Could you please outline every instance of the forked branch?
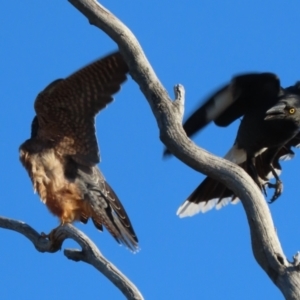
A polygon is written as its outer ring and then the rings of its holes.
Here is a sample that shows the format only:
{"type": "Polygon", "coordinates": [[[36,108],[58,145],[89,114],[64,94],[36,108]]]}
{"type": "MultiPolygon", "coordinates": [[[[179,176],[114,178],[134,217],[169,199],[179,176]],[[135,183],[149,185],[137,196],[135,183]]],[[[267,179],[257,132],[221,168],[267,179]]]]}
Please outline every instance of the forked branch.
{"type": "Polygon", "coordinates": [[[97,247],[86,235],[71,224],[60,226],[56,229],[54,235],[55,245],[50,241],[27,224],[23,222],[11,219],[0,217],[0,227],[12,230],[21,233],[31,241],[37,250],[43,253],[46,252],[53,253],[60,249],[64,241],[69,238],[74,240],[81,246],[82,250],[76,249],[65,249],[64,254],[66,257],[77,262],[82,261],[87,263],[93,266],[113,283],[128,299],[135,300],[142,300],[143,298],[140,292],[130,280],[124,275],[109,261],[104,257],[97,247]]]}
{"type": "Polygon", "coordinates": [[[118,45],[129,66],[132,77],[136,81],[149,103],[156,118],[160,131],[160,138],[170,151],[179,159],[192,168],[222,182],[240,198],[246,212],[251,233],[252,247],[255,258],[271,279],[279,288],[287,299],[300,299],[300,275],[296,267],[287,260],[283,252],[274,227],[270,212],[263,196],[258,188],[249,175],[236,165],[226,160],[219,158],[196,146],[185,134],[182,127],[183,97],[178,97],[176,101],[172,102],[166,91],[160,82],[142,50],[137,40],[130,30],[119,20],[106,9],[94,0],[67,0],[87,17],[91,24],[95,25],[111,37],[118,45]]]}

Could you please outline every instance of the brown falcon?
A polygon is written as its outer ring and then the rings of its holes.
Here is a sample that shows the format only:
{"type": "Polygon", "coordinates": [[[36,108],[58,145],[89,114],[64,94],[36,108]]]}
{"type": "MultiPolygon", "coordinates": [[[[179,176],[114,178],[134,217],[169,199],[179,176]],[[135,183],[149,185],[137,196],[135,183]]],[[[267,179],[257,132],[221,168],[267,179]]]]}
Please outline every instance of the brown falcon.
{"type": "Polygon", "coordinates": [[[120,90],[120,86],[126,79],[128,68],[120,53],[116,52],[105,57],[87,66],[65,79],[58,79],[46,87],[37,97],[34,105],[36,113],[32,123],[31,138],[25,141],[20,147],[20,160],[27,171],[32,181],[34,189],[51,212],[59,218],[61,224],[79,221],[86,223],[90,217],[95,226],[102,231],[104,225],[111,234],[118,242],[123,244],[133,251],[138,250],[138,241],[128,216],[116,194],[105,180],[97,165],[101,161],[95,133],[95,117],[97,113],[113,100],[112,95],[120,90]]]}

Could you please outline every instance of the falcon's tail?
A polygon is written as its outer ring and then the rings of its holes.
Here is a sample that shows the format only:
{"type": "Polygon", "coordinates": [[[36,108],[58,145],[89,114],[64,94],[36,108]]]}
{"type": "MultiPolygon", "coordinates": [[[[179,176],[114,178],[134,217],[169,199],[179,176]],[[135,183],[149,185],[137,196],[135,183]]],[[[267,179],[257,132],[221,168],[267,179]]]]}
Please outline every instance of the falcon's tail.
{"type": "Polygon", "coordinates": [[[98,189],[94,189],[90,190],[90,194],[93,199],[91,202],[92,211],[92,215],[91,217],[96,228],[102,231],[102,225],[106,226],[105,227],[116,240],[118,243],[123,244],[127,247],[133,252],[137,252],[139,250],[137,237],[134,231],[133,227],[127,214],[124,208],[119,199],[108,183],[104,181],[104,188],[98,189]]]}
{"type": "MultiPolygon", "coordinates": [[[[103,227],[104,226],[116,240],[119,243],[123,244],[133,252],[137,252],[139,250],[137,237],[129,218],[124,208],[116,194],[105,180],[99,169],[96,167],[91,168],[89,173],[86,169],[78,169],[78,182],[80,182],[81,189],[85,195],[85,201],[88,201],[90,208],[88,217],[91,218],[96,228],[102,231],[103,227]]],[[[80,221],[85,221],[84,217],[82,216],[80,221]]]]}
{"type": "Polygon", "coordinates": [[[106,199],[108,202],[108,207],[106,208],[107,216],[112,224],[108,225],[104,224],[108,230],[118,242],[123,244],[128,247],[131,251],[136,252],[139,250],[138,243],[138,239],[128,216],[124,208],[116,194],[106,181],[105,183],[107,194],[106,199]]]}

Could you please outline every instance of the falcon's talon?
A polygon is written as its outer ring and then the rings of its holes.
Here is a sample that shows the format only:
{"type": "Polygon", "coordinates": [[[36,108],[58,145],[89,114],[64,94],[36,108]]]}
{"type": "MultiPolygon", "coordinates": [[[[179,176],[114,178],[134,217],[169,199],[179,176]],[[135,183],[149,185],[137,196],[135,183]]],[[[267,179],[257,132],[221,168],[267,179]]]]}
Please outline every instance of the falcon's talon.
{"type": "Polygon", "coordinates": [[[55,252],[59,250],[61,250],[62,243],[64,239],[64,234],[59,234],[61,235],[56,236],[56,234],[58,227],[54,229],[48,234],[46,234],[43,232],[39,235],[43,238],[46,239],[51,243],[50,252],[55,252]]]}

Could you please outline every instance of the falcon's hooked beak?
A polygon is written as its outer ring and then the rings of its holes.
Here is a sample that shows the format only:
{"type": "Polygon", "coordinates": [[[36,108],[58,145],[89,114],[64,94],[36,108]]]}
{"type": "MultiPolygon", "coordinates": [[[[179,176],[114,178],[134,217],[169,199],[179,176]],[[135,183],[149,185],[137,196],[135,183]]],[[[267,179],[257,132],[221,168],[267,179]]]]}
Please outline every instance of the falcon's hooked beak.
{"type": "Polygon", "coordinates": [[[264,120],[282,119],[285,115],[285,111],[286,105],[282,103],[275,105],[266,112],[266,116],[264,120]]]}

